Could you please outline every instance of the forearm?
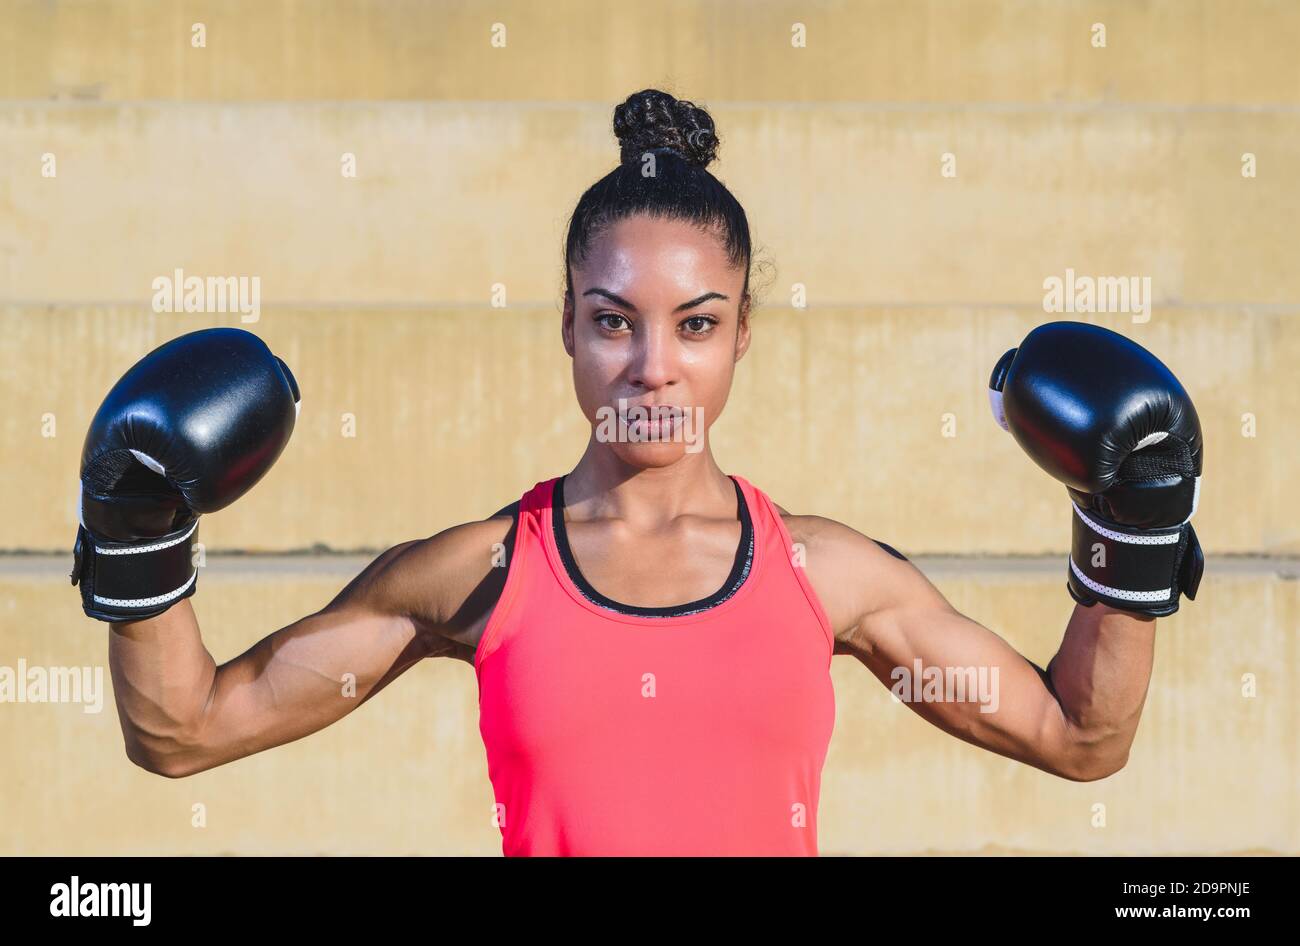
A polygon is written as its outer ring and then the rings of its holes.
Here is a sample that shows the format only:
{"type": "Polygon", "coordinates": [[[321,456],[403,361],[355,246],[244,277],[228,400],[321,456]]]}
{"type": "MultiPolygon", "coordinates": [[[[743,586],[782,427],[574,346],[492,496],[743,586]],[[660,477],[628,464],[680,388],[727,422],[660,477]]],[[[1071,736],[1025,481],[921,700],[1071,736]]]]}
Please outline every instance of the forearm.
{"type": "Polygon", "coordinates": [[[1118,771],[1127,760],[1145,700],[1153,664],[1155,619],[1095,604],[1091,607],[1076,605],[1057,653],[1047,665],[1048,682],[1063,714],[1065,744],[1060,751],[1068,761],[1067,770],[1099,777],[1118,771]]]}
{"type": "Polygon", "coordinates": [[[202,641],[197,621],[189,600],[182,600],[159,616],[138,622],[113,623],[109,646],[109,664],[127,756],[144,768],[156,770],[193,740],[214,687],[217,666],[202,641]]]}

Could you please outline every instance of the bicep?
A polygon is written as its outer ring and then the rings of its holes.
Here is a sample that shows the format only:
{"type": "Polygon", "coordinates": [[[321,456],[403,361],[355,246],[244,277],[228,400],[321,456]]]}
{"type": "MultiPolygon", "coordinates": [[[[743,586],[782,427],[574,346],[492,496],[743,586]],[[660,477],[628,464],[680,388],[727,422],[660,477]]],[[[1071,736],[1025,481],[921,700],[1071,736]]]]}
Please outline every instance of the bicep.
{"type": "Polygon", "coordinates": [[[853,654],[910,709],[935,726],[970,743],[1035,766],[1050,755],[1044,748],[1058,743],[1065,734],[1065,719],[1042,671],[991,630],[954,610],[935,589],[932,593],[918,592],[911,600],[864,619],[859,636],[872,642],[868,649],[853,654]]]}
{"type": "Polygon", "coordinates": [[[1043,672],[993,631],[957,611],[913,563],[850,529],[837,543],[839,593],[846,618],[838,652],[852,654],[918,715],[944,731],[983,748],[1040,767],[1054,745],[1066,737],[1066,720],[1043,672]]]}
{"type": "Polygon", "coordinates": [[[342,718],[430,652],[429,640],[409,613],[391,606],[397,591],[391,585],[402,578],[392,563],[416,543],[407,543],[384,552],[323,609],[270,634],[241,655],[217,668],[195,740],[206,768],[298,739],[342,718]]]}

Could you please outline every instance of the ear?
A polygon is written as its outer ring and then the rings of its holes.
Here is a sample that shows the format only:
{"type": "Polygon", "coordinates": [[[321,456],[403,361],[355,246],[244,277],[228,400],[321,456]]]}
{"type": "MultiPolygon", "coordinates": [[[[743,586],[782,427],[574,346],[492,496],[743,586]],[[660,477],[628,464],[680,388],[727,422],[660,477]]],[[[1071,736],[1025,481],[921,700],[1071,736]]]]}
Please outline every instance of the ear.
{"type": "Polygon", "coordinates": [[[752,297],[747,291],[743,298],[739,309],[738,326],[735,350],[735,361],[738,362],[743,358],[749,347],[751,339],[750,326],[750,318],[752,306],[752,297]]]}
{"type": "Polygon", "coordinates": [[[572,291],[566,290],[564,298],[561,329],[563,343],[566,351],[570,358],[574,357],[575,350],[574,337],[575,307],[572,291]]]}

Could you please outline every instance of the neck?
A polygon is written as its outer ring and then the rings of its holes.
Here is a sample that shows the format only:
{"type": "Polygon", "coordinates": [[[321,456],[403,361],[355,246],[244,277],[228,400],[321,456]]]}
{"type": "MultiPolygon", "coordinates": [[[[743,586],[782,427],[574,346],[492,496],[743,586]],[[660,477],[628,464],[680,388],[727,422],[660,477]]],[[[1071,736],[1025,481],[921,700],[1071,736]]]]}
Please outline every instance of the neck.
{"type": "Polygon", "coordinates": [[[564,481],[566,519],[573,521],[600,519],[621,519],[636,529],[654,530],[684,515],[697,515],[709,518],[734,518],[736,499],[735,486],[717,464],[710,449],[684,454],[676,461],[664,467],[640,468],[627,464],[593,436],[583,456],[564,481]]]}

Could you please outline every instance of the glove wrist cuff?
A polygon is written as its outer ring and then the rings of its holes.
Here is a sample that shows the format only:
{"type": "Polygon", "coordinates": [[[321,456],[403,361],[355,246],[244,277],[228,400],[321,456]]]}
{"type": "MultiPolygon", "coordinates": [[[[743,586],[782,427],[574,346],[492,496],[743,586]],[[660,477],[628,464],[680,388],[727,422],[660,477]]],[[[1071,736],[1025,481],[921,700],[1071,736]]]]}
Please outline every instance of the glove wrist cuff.
{"type": "Polygon", "coordinates": [[[156,616],[180,600],[194,594],[198,570],[193,565],[192,550],[197,541],[198,519],[175,531],[146,541],[116,542],[95,535],[83,526],[79,528],[74,553],[72,585],[80,585],[84,611],[88,616],[105,621],[131,621],[156,616]]]}
{"type": "Polygon", "coordinates": [[[1154,616],[1164,616],[1177,612],[1182,593],[1194,600],[1203,569],[1203,555],[1190,522],[1162,529],[1133,529],[1104,519],[1074,503],[1072,552],[1069,563],[1068,588],[1074,599],[1085,606],[1100,602],[1114,608],[1154,616]]]}

